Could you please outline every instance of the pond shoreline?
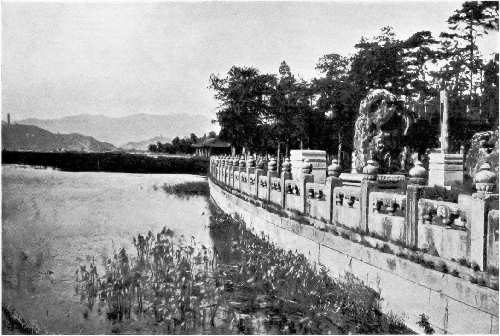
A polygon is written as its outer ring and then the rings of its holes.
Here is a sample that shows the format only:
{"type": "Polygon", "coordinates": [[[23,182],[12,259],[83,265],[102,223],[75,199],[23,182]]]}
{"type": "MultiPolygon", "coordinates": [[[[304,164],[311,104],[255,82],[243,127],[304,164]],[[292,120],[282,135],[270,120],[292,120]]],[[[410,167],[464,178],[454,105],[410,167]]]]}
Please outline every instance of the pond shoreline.
{"type": "Polygon", "coordinates": [[[63,171],[78,172],[101,172],[134,173],[163,174],[183,174],[206,175],[210,161],[207,158],[197,157],[150,156],[145,154],[136,154],[121,152],[97,153],[71,152],[34,152],[10,151],[2,150],[2,164],[14,164],[29,165],[35,167],[50,167],[59,169],[63,171]]]}

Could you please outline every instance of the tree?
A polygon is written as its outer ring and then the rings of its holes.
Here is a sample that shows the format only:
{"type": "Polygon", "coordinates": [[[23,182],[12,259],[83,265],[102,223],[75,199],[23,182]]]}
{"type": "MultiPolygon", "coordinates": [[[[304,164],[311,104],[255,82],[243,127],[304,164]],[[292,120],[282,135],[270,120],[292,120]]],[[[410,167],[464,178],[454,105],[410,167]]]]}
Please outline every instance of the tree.
{"type": "Polygon", "coordinates": [[[347,58],[337,54],[329,54],[319,58],[316,68],[324,76],[313,79],[313,88],[314,92],[317,96],[316,103],[316,111],[325,117],[323,140],[324,148],[331,148],[340,157],[342,151],[351,150],[351,140],[353,136],[353,128],[357,113],[357,107],[355,96],[355,88],[349,80],[348,73],[348,68],[349,62],[347,58]]]}
{"type": "Polygon", "coordinates": [[[297,125],[297,119],[299,115],[298,99],[297,92],[298,88],[296,80],[292,74],[290,68],[286,62],[282,61],[279,68],[279,78],[273,91],[270,98],[270,107],[268,117],[270,121],[270,127],[266,130],[279,149],[281,144],[285,144],[285,154],[286,156],[291,145],[297,145],[298,132],[297,125]]]}
{"type": "Polygon", "coordinates": [[[434,47],[438,43],[429,31],[421,31],[414,34],[406,40],[401,42],[402,54],[403,77],[402,82],[406,84],[404,93],[407,97],[407,101],[415,100],[421,103],[429,96],[436,95],[436,91],[429,84],[429,74],[428,67],[429,63],[435,63],[437,59],[438,54],[434,47]]]}
{"type": "Polygon", "coordinates": [[[397,95],[404,94],[405,85],[400,82],[403,77],[403,70],[404,66],[403,62],[401,41],[397,40],[391,27],[385,27],[381,29],[381,34],[370,40],[363,38],[355,46],[357,51],[352,60],[349,74],[350,80],[356,89],[357,100],[360,102],[370,89],[385,88],[397,95]]]}
{"type": "Polygon", "coordinates": [[[482,66],[477,44],[477,38],[493,30],[498,31],[498,11],[499,3],[495,1],[485,1],[481,2],[473,1],[464,2],[461,8],[455,11],[453,15],[449,17],[448,21],[450,32],[441,33],[441,37],[447,39],[448,43],[445,47],[445,57],[450,59],[455,63],[453,69],[463,72],[467,68],[468,82],[468,105],[471,110],[473,97],[476,92],[477,86],[474,81],[480,81],[478,74],[482,66]]]}
{"type": "Polygon", "coordinates": [[[153,144],[151,144],[148,146],[148,150],[151,152],[157,152],[158,150],[158,149],[157,145],[153,144]]]}
{"type": "Polygon", "coordinates": [[[210,77],[210,88],[215,91],[215,98],[221,102],[217,115],[217,120],[221,128],[220,134],[222,138],[229,141],[236,147],[242,147],[253,151],[258,150],[261,144],[259,129],[266,121],[266,116],[269,115],[269,97],[272,92],[276,80],[275,76],[266,74],[260,74],[257,69],[249,67],[241,67],[233,66],[228,72],[226,77],[221,78],[213,74],[210,77]]]}
{"type": "Polygon", "coordinates": [[[191,143],[193,144],[198,142],[198,137],[193,133],[191,133],[189,138],[191,143]]]}
{"type": "Polygon", "coordinates": [[[499,55],[500,54],[496,53],[493,59],[486,63],[483,68],[484,74],[482,102],[482,106],[486,108],[488,112],[486,116],[490,124],[496,126],[493,128],[498,128],[499,100],[499,55]]]}

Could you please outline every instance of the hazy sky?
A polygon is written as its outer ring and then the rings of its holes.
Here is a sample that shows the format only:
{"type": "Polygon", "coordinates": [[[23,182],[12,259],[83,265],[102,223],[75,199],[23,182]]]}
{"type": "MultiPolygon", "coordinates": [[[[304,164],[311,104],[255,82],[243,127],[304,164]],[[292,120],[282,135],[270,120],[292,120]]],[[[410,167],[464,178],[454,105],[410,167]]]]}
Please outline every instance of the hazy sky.
{"type": "MultiPolygon", "coordinates": [[[[233,64],[254,66],[264,72],[276,72],[281,61],[286,60],[293,72],[306,79],[315,75],[314,66],[321,55],[334,52],[347,55],[354,51],[353,45],[363,36],[373,36],[384,25],[393,26],[399,37],[407,37],[418,30],[430,30],[436,35],[447,28],[446,19],[460,6],[460,2],[325,2],[182,3],[136,2],[116,3],[34,3],[2,2],[2,114],[11,113],[14,121],[30,117],[49,118],[85,113],[121,116],[136,113],[153,113],[158,114],[181,113],[214,115],[217,105],[212,92],[207,88],[209,75],[213,73],[225,74],[233,64]]],[[[483,50],[488,53],[495,50],[497,41],[490,38],[489,45],[483,43],[483,50]]]]}

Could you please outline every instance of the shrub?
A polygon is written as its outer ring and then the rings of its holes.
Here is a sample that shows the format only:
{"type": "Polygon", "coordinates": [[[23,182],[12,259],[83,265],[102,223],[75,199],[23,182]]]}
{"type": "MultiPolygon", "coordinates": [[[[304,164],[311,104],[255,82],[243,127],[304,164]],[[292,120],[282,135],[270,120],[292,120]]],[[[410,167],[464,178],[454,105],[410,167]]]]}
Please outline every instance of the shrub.
{"type": "Polygon", "coordinates": [[[458,263],[463,266],[470,267],[470,263],[464,258],[460,258],[459,260],[458,258],[458,263]]]}
{"type": "Polygon", "coordinates": [[[424,260],[423,265],[424,263],[425,267],[432,269],[436,268],[435,267],[435,265],[433,261],[428,260],[424,260]]]}
{"type": "Polygon", "coordinates": [[[499,272],[498,267],[493,266],[489,266],[487,270],[487,271],[490,275],[497,276],[498,276],[499,272]]]}
{"type": "Polygon", "coordinates": [[[451,275],[456,276],[454,277],[459,277],[459,273],[455,268],[451,273],[451,275]]]}
{"type": "Polygon", "coordinates": [[[372,245],[370,244],[371,243],[362,238],[360,242],[359,243],[364,246],[372,248],[372,245]]]}
{"type": "Polygon", "coordinates": [[[407,254],[400,252],[399,252],[395,255],[401,258],[407,259],[409,258],[407,254]]]}
{"type": "Polygon", "coordinates": [[[474,262],[469,266],[476,272],[480,271],[480,269],[479,265],[475,262],[474,262]]]}
{"type": "Polygon", "coordinates": [[[384,243],[381,248],[380,251],[384,253],[394,254],[393,253],[393,252],[389,245],[385,243],[384,243]]]}
{"type": "Polygon", "coordinates": [[[424,313],[420,314],[419,319],[416,324],[423,328],[425,333],[428,334],[434,334],[434,332],[435,332],[430,323],[428,318],[424,313]]]}
{"type": "Polygon", "coordinates": [[[436,269],[441,272],[446,273],[448,273],[448,267],[446,263],[442,261],[441,260],[438,264],[436,269]]]}
{"type": "Polygon", "coordinates": [[[433,187],[428,187],[423,189],[422,199],[423,198],[425,198],[435,200],[439,200],[449,202],[454,202],[454,203],[458,202],[458,199],[459,191],[455,189],[447,190],[449,189],[439,186],[431,186],[433,187]]]}

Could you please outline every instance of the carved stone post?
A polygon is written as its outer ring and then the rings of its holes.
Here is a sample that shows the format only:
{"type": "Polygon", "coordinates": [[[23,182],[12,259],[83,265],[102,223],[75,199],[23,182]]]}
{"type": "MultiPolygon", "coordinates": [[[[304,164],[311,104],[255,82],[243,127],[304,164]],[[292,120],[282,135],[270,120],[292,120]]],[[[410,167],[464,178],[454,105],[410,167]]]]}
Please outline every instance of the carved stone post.
{"type": "Polygon", "coordinates": [[[286,180],[290,180],[292,177],[291,168],[291,162],[289,158],[286,158],[283,163],[282,166],[282,172],[280,177],[281,193],[281,207],[285,209],[286,203],[286,197],[287,193],[285,189],[285,182],[286,180]]]}
{"type": "Polygon", "coordinates": [[[256,177],[255,184],[256,182],[255,195],[258,199],[259,191],[259,189],[263,187],[260,186],[259,179],[260,181],[260,176],[265,175],[265,173],[263,167],[263,162],[260,160],[259,160],[256,166],[255,175],[256,177]]]}
{"type": "Polygon", "coordinates": [[[272,177],[276,177],[278,176],[277,169],[277,162],[275,158],[274,157],[268,162],[267,177],[267,201],[270,201],[271,187],[271,179],[272,177]]]}
{"type": "Polygon", "coordinates": [[[303,164],[301,177],[300,175],[298,185],[299,183],[301,202],[301,209],[299,210],[301,214],[305,214],[307,199],[308,195],[307,194],[306,184],[309,183],[314,182],[314,176],[311,174],[312,170],[312,164],[306,159],[303,164]]]}
{"type": "Polygon", "coordinates": [[[239,161],[238,157],[235,156],[231,158],[231,172],[232,176],[231,185],[232,188],[236,188],[236,184],[238,181],[239,167],[239,161]]]}
{"type": "Polygon", "coordinates": [[[406,199],[405,224],[404,231],[405,243],[409,246],[414,247],[418,247],[418,202],[422,195],[424,187],[427,183],[427,179],[428,175],[427,171],[417,157],[414,161],[414,167],[411,168],[408,174],[408,183],[406,191],[406,199]]]}
{"type": "Polygon", "coordinates": [[[331,164],[328,168],[328,176],[326,180],[325,187],[325,199],[328,205],[329,209],[329,215],[328,222],[333,224],[333,210],[334,202],[333,198],[334,192],[335,187],[342,185],[342,181],[339,177],[341,173],[342,169],[337,160],[333,159],[331,164]]]}
{"type": "Polygon", "coordinates": [[[465,199],[466,195],[459,195],[459,203],[470,206],[469,210],[470,214],[469,218],[470,222],[470,261],[478,264],[481,270],[485,270],[487,266],[487,246],[488,220],[488,214],[491,209],[498,209],[499,194],[494,194],[495,186],[496,174],[491,171],[491,167],[489,163],[482,164],[474,178],[476,192],[472,195],[471,199],[465,199]]]}
{"type": "Polygon", "coordinates": [[[371,191],[377,186],[377,182],[378,166],[377,162],[373,160],[368,160],[366,165],[363,169],[363,173],[364,175],[360,185],[360,209],[361,213],[360,218],[360,227],[364,232],[368,232],[368,214],[370,205],[369,202],[369,195],[371,191]]]}

